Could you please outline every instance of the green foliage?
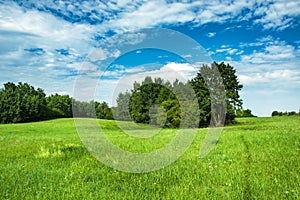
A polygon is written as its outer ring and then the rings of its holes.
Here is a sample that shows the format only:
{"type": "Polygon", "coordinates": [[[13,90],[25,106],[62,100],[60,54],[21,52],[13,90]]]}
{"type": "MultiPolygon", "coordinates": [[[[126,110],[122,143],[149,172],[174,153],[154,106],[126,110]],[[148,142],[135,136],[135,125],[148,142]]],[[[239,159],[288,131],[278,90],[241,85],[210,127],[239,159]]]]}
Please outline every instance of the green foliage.
{"type": "Polygon", "coordinates": [[[95,107],[95,103],[94,101],[86,102],[81,101],[73,100],[73,105],[72,109],[74,117],[92,118],[96,117],[95,107]]]}
{"type": "Polygon", "coordinates": [[[0,107],[1,111],[0,116],[0,123],[8,123],[25,122],[38,120],[41,118],[45,117],[46,105],[45,95],[44,91],[40,88],[36,89],[32,86],[26,83],[18,83],[18,85],[10,82],[4,84],[4,88],[0,90],[0,107]]]}
{"type": "Polygon", "coordinates": [[[102,103],[95,101],[86,102],[82,101],[73,100],[73,105],[72,110],[74,118],[75,117],[93,118],[104,119],[113,119],[112,109],[110,108],[106,102],[102,102],[102,103]]]}
{"type": "MultiPolygon", "coordinates": [[[[117,99],[117,107],[114,109],[116,118],[118,120],[125,120],[129,121],[131,118],[134,122],[141,123],[149,123],[153,125],[167,127],[172,128],[176,128],[184,124],[181,124],[181,120],[183,115],[182,111],[180,109],[179,101],[175,96],[182,96],[189,94],[183,94],[189,91],[186,84],[182,83],[177,80],[172,84],[170,82],[166,82],[160,78],[155,78],[153,82],[152,77],[146,77],[142,83],[135,82],[132,92],[120,93],[117,99]],[[174,93],[178,93],[177,95],[174,93]],[[180,95],[179,93],[183,93],[180,95]]],[[[184,103],[184,98],[180,100],[184,103]]],[[[187,125],[190,123],[186,123],[186,127],[187,125]]]]}
{"type": "Polygon", "coordinates": [[[113,119],[112,109],[110,108],[106,102],[98,103],[100,102],[95,102],[96,114],[97,118],[100,119],[113,119]]]}
{"type": "Polygon", "coordinates": [[[131,121],[130,113],[129,112],[130,98],[131,94],[128,92],[124,92],[126,93],[122,93],[118,94],[118,96],[116,100],[118,106],[114,108],[113,109],[113,113],[114,117],[116,120],[125,121],[131,121]]]}
{"type": "Polygon", "coordinates": [[[129,108],[132,119],[134,121],[138,123],[149,123],[150,121],[149,111],[150,107],[154,104],[160,104],[163,102],[159,101],[163,98],[159,97],[161,89],[162,89],[163,85],[162,79],[158,78],[159,79],[156,78],[153,82],[151,77],[146,77],[145,79],[140,86],[141,87],[135,87],[132,92],[130,102],[130,106],[129,108]]]}
{"type": "Polygon", "coordinates": [[[295,116],[300,115],[300,109],[298,114],[296,111],[285,112],[273,111],[271,115],[272,117],[277,116],[295,116]]]}
{"type": "Polygon", "coordinates": [[[49,110],[49,117],[71,117],[72,115],[72,98],[68,96],[70,95],[65,95],[53,94],[55,95],[50,95],[50,96],[46,98],[47,104],[47,106],[49,110]]]}
{"type": "Polygon", "coordinates": [[[120,93],[117,99],[117,106],[114,110],[118,120],[125,120],[129,121],[131,118],[134,122],[141,123],[150,123],[154,125],[167,127],[172,128],[176,128],[180,126],[185,127],[195,127],[195,126],[195,122],[199,122],[196,126],[197,127],[206,127],[211,123],[216,126],[222,125],[224,122],[228,124],[232,123],[235,119],[237,110],[242,108],[242,100],[240,99],[239,92],[242,88],[235,73],[237,73],[232,66],[224,64],[223,62],[219,64],[215,62],[210,66],[204,65],[193,79],[187,83],[183,83],[176,79],[173,83],[167,82],[160,78],[155,78],[153,82],[152,77],[146,77],[142,83],[134,82],[132,92],[120,93]],[[153,106],[157,108],[151,110],[153,106]],[[221,113],[225,113],[226,109],[226,116],[221,113]]]}
{"type": "MultiPolygon", "coordinates": [[[[200,126],[207,126],[212,115],[212,111],[211,106],[213,101],[215,105],[221,105],[226,102],[226,114],[225,123],[229,124],[233,122],[236,116],[236,110],[241,109],[242,105],[242,100],[240,99],[239,92],[243,86],[239,82],[234,68],[228,64],[227,65],[223,62],[219,64],[215,62],[210,66],[204,65],[200,70],[196,76],[196,77],[191,80],[191,84],[195,91],[198,98],[200,111],[200,126]],[[226,96],[223,95],[223,91],[225,91],[226,96]]],[[[222,121],[222,115],[219,120],[218,118],[217,121],[222,121]]],[[[213,109],[217,112],[221,112],[216,109],[213,109]]],[[[221,108],[223,107],[219,106],[221,108]]]]}
{"type": "Polygon", "coordinates": [[[112,119],[112,110],[106,102],[98,103],[100,102],[83,102],[77,101],[68,95],[61,95],[57,94],[51,95],[47,97],[46,96],[43,90],[39,88],[37,89],[27,83],[18,83],[18,85],[10,82],[4,84],[4,88],[0,90],[0,123],[13,123],[24,122],[37,121],[46,119],[66,117],[72,117],[74,112],[76,116],[85,117],[96,117],[102,119],[112,119]]]}
{"type": "Polygon", "coordinates": [[[242,109],[238,109],[236,112],[236,117],[257,117],[253,115],[251,110],[249,109],[244,110],[242,109]]]}

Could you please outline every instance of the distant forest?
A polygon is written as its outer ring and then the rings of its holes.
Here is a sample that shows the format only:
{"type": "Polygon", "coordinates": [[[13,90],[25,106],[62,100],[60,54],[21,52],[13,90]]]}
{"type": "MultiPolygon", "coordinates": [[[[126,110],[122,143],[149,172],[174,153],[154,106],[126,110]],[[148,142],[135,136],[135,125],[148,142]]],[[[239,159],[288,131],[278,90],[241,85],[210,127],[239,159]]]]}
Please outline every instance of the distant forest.
{"type": "Polygon", "coordinates": [[[292,111],[288,112],[287,111],[283,112],[277,111],[273,111],[271,115],[272,117],[279,116],[300,116],[300,111],[299,109],[298,114],[296,111],[292,111]]]}
{"type": "Polygon", "coordinates": [[[18,83],[17,85],[11,82],[9,82],[4,84],[4,88],[0,90],[0,107],[1,111],[0,116],[0,123],[12,123],[25,122],[38,121],[47,119],[60,118],[73,117],[73,110],[76,110],[78,115],[82,117],[94,117],[96,112],[97,118],[106,119],[113,119],[111,109],[105,101],[101,103],[96,101],[86,102],[78,101],[72,98],[68,95],[64,95],[54,94],[47,97],[43,90],[39,88],[37,89],[27,83],[18,83]]]}
{"type": "Polygon", "coordinates": [[[204,65],[199,71],[196,76],[186,83],[181,82],[177,80],[171,83],[160,78],[156,78],[146,77],[142,83],[135,82],[132,90],[118,95],[117,102],[117,106],[112,108],[105,102],[96,102],[98,101],[85,102],[79,101],[67,95],[54,94],[47,97],[42,88],[36,88],[27,83],[20,83],[16,84],[11,82],[5,83],[3,88],[0,91],[0,123],[8,123],[29,122],[55,118],[72,117],[75,112],[77,117],[96,117],[100,119],[112,119],[130,121],[132,120],[138,123],[148,123],[159,126],[175,128],[180,126],[184,122],[186,127],[195,127],[195,121],[199,121],[196,127],[205,127],[209,125],[212,114],[211,106],[214,99],[211,98],[210,92],[219,92],[216,86],[213,91],[207,86],[207,82],[210,81],[222,85],[225,95],[221,100],[225,105],[226,115],[224,119],[225,124],[229,124],[234,122],[235,117],[253,117],[250,109],[242,110],[242,101],[238,93],[243,87],[239,82],[234,68],[228,64],[215,62],[210,66],[204,65]],[[217,69],[221,76],[216,76],[212,71],[217,69]],[[198,104],[199,110],[196,112],[193,105],[198,104]],[[209,77],[209,81],[202,77],[205,75],[209,77]],[[195,94],[193,98],[192,92],[195,94]]]}

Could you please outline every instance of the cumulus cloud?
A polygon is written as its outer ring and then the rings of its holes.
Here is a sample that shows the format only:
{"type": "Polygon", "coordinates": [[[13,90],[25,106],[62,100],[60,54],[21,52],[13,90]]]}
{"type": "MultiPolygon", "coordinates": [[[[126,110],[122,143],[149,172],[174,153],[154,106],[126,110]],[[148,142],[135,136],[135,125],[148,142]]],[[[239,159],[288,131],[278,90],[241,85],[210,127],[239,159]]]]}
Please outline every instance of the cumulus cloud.
{"type": "Polygon", "coordinates": [[[147,70],[147,67],[141,66],[143,67],[139,67],[128,69],[126,69],[126,74],[130,74],[122,80],[131,85],[132,85],[134,81],[137,81],[142,82],[146,76],[150,76],[155,78],[159,77],[169,81],[172,82],[176,80],[177,79],[184,82],[194,77],[194,76],[197,72],[196,68],[191,64],[187,63],[181,63],[171,62],[159,67],[160,66],[156,67],[158,69],[152,70],[147,70]],[[133,72],[135,73],[130,73],[133,72]]]}
{"type": "MultiPolygon", "coordinates": [[[[158,66],[151,70],[146,66],[138,66],[133,68],[129,68],[124,66],[118,66],[117,70],[104,72],[103,75],[104,75],[99,82],[95,96],[100,97],[106,101],[112,103],[112,105],[115,105],[115,100],[117,96],[120,92],[130,91],[133,87],[133,83],[136,81],[141,83],[145,78],[146,76],[150,76],[154,79],[159,77],[165,79],[163,80],[173,82],[177,79],[184,82],[194,77],[197,72],[197,68],[195,66],[188,63],[179,63],[171,62],[162,66],[158,66]],[[111,76],[116,77],[120,77],[117,79],[110,80],[106,78],[111,76]]],[[[151,69],[154,67],[152,65],[151,69]]]]}
{"type": "Polygon", "coordinates": [[[251,63],[256,64],[269,63],[280,62],[280,63],[288,61],[296,58],[296,52],[294,46],[286,44],[285,43],[285,42],[280,41],[276,41],[271,44],[265,46],[263,50],[259,52],[256,51],[249,55],[245,55],[241,56],[243,62],[251,63]]]}
{"type": "Polygon", "coordinates": [[[281,0],[277,0],[279,1],[274,1],[266,4],[266,5],[263,3],[255,9],[254,16],[258,17],[259,18],[255,20],[256,23],[261,24],[263,25],[264,29],[276,29],[281,30],[285,29],[291,25],[292,25],[295,19],[293,18],[300,15],[300,3],[299,1],[287,0],[289,1],[281,0]]]}
{"type": "MultiPolygon", "coordinates": [[[[29,0],[31,1],[7,1],[0,3],[0,39],[1,45],[0,49],[1,81],[24,81],[46,89],[50,93],[54,91],[64,93],[73,91],[73,82],[79,74],[85,73],[94,78],[101,72],[93,62],[111,57],[119,57],[122,52],[117,49],[111,52],[106,51],[98,46],[98,41],[111,38],[114,34],[136,29],[166,26],[188,23],[192,26],[199,26],[213,22],[218,23],[248,21],[252,19],[254,23],[266,29],[281,31],[297,25],[297,18],[300,14],[300,2],[292,1],[274,0],[268,3],[264,3],[259,0],[223,1],[214,0],[208,1],[165,1],[161,0],[153,1],[126,0],[116,1],[86,1],[82,2],[29,0]],[[91,63],[87,62],[91,70],[81,71],[83,62],[89,54],[91,63]]],[[[281,78],[289,78],[293,81],[298,75],[294,70],[295,66],[299,66],[298,58],[300,50],[295,47],[282,41],[274,40],[270,35],[254,42],[240,45],[241,49],[230,46],[222,46],[213,53],[223,53],[227,57],[227,61],[234,62],[234,55],[241,55],[241,62],[236,63],[241,73],[241,79],[249,85],[253,76],[260,80],[275,80],[274,76],[285,75],[281,78]],[[246,55],[242,48],[259,46],[263,48],[246,55]],[[263,71],[271,67],[275,67],[277,71],[263,71]]],[[[150,76],[166,74],[168,79],[179,76],[188,77],[192,74],[192,67],[186,64],[170,63],[156,72],[149,72],[150,76]]],[[[135,44],[144,39],[144,34],[127,35],[120,43],[135,44]]],[[[143,67],[134,69],[124,69],[124,72],[133,75],[143,71],[143,67]]],[[[119,72],[103,72],[105,76],[119,77],[119,72]]],[[[217,37],[218,33],[211,31],[205,36],[210,37],[217,37]]],[[[185,52],[182,56],[186,58],[191,58],[189,52],[185,52]]],[[[108,85],[117,80],[105,80],[108,85]]]]}
{"type": "Polygon", "coordinates": [[[229,47],[226,45],[222,45],[221,48],[214,50],[216,51],[211,53],[213,54],[218,53],[225,53],[229,55],[240,55],[245,51],[241,50],[237,49],[238,48],[233,48],[229,47]]]}
{"type": "Polygon", "coordinates": [[[243,84],[248,85],[258,84],[265,83],[273,83],[276,85],[281,82],[284,81],[295,82],[299,82],[300,80],[300,75],[299,71],[295,70],[283,69],[279,69],[281,70],[268,71],[263,73],[263,72],[256,73],[250,74],[239,75],[239,79],[243,84]]]}
{"type": "Polygon", "coordinates": [[[117,32],[128,30],[133,30],[137,28],[148,28],[163,24],[168,24],[192,22],[199,25],[211,22],[223,23],[227,20],[248,20],[252,17],[255,17],[257,23],[262,24],[266,29],[271,28],[276,28],[283,30],[289,25],[295,22],[294,16],[299,16],[299,2],[290,0],[288,2],[280,0],[274,0],[268,3],[263,3],[259,0],[221,1],[214,0],[210,1],[193,1],[189,2],[181,1],[166,1],[162,0],[152,1],[140,1],[136,0],[130,1],[126,0],[120,1],[110,1],[106,2],[96,1],[72,2],[64,1],[57,2],[32,0],[19,3],[19,5],[31,11],[37,11],[50,14],[65,21],[68,21],[74,24],[79,24],[102,25],[98,27],[103,33],[109,30],[113,30],[117,32]]]}
{"type": "Polygon", "coordinates": [[[35,10],[25,10],[13,2],[7,2],[0,5],[1,14],[0,19],[0,36],[1,46],[0,50],[1,58],[0,62],[1,68],[1,82],[14,81],[16,82],[21,81],[30,83],[46,89],[47,92],[51,93],[55,91],[64,93],[72,91],[72,84],[75,76],[85,56],[91,50],[90,38],[93,28],[88,24],[73,24],[67,21],[58,18],[49,13],[40,12],[35,10]]]}
{"type": "Polygon", "coordinates": [[[244,106],[250,108],[256,115],[263,116],[269,116],[274,109],[281,110],[287,110],[285,109],[295,110],[299,100],[300,77],[299,68],[300,63],[299,50],[300,49],[285,42],[271,37],[259,38],[256,42],[251,44],[251,47],[255,47],[253,51],[249,53],[244,53],[239,60],[226,61],[236,68],[239,80],[244,86],[241,96],[244,101],[244,106]]]}
{"type": "MultiPolygon", "coordinates": [[[[298,67],[300,63],[299,54],[299,49],[285,42],[278,39],[274,39],[270,36],[257,39],[257,42],[249,43],[251,47],[252,46],[258,46],[262,48],[258,49],[254,49],[252,53],[241,55],[241,61],[229,61],[238,69],[239,77],[240,81],[245,85],[254,86],[261,83],[265,83],[270,87],[278,86],[277,87],[294,87],[300,86],[300,75],[298,67]]],[[[250,46],[244,44],[241,46],[250,46]]]]}

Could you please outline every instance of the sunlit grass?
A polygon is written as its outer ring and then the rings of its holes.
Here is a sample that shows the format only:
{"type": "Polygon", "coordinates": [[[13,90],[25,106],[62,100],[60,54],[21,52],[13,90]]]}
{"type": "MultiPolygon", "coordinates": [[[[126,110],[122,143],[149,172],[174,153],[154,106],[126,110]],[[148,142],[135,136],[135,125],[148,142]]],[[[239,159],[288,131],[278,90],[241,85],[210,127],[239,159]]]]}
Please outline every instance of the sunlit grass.
{"type": "MultiPolygon", "coordinates": [[[[191,146],[179,160],[161,170],[149,173],[135,174],[121,172],[106,166],[95,159],[84,147],[76,131],[73,119],[60,119],[33,123],[0,125],[0,199],[300,199],[300,117],[276,117],[274,118],[250,118],[238,119],[238,125],[225,127],[217,144],[209,154],[203,159],[199,159],[199,151],[205,136],[207,129],[199,129],[195,139],[191,146]]],[[[149,138],[135,138],[121,131],[114,121],[101,120],[100,124],[106,135],[113,143],[126,150],[136,152],[149,152],[162,147],[171,141],[176,133],[176,129],[166,129],[149,138]]],[[[134,126],[126,121],[124,126],[134,131],[134,126]]],[[[134,134],[138,134],[137,130],[134,134]]]]}

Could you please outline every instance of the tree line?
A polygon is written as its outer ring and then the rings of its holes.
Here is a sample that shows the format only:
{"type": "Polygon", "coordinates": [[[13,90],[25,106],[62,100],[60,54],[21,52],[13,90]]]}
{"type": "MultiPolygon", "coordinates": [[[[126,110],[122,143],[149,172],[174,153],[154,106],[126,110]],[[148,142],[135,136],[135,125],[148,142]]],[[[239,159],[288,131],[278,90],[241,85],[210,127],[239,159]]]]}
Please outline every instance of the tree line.
{"type": "Polygon", "coordinates": [[[286,112],[274,111],[273,111],[271,115],[272,117],[277,116],[300,116],[300,109],[298,112],[294,111],[287,112],[286,110],[286,112]]]}
{"type": "Polygon", "coordinates": [[[251,110],[249,109],[244,109],[246,110],[240,109],[239,108],[236,112],[236,117],[242,118],[245,117],[256,117],[258,116],[253,115],[251,110]]]}
{"type": "Polygon", "coordinates": [[[78,101],[72,98],[68,95],[53,94],[47,97],[42,88],[38,88],[36,89],[32,86],[27,83],[22,83],[20,82],[17,84],[10,82],[4,84],[4,87],[0,91],[0,123],[13,123],[24,122],[37,121],[47,119],[67,117],[73,117],[72,111],[75,109],[80,117],[92,117],[96,114],[97,118],[106,119],[113,119],[112,114],[112,110],[105,101],[101,103],[96,101],[86,102],[78,101]]]}
{"type": "Polygon", "coordinates": [[[166,81],[161,78],[155,78],[147,77],[140,83],[136,81],[133,85],[133,89],[119,94],[116,100],[118,106],[110,108],[106,102],[101,103],[96,101],[85,102],[79,101],[67,95],[53,94],[47,97],[42,88],[36,89],[27,83],[21,83],[15,84],[11,82],[5,83],[3,88],[0,91],[0,123],[11,123],[37,121],[46,119],[66,117],[72,117],[75,112],[75,117],[96,117],[102,119],[112,119],[129,121],[133,121],[137,123],[147,123],[157,126],[175,128],[183,126],[186,127],[206,127],[213,123],[213,125],[234,123],[235,117],[252,117],[251,110],[242,110],[242,101],[238,93],[243,87],[239,82],[234,68],[228,64],[214,62],[211,66],[205,65],[201,68],[194,78],[184,83],[178,80],[172,82],[166,81]],[[217,113],[224,113],[224,116],[220,115],[217,113]]]}
{"type": "Polygon", "coordinates": [[[132,90],[119,94],[116,100],[118,105],[113,109],[114,115],[117,120],[133,121],[139,123],[149,123],[154,125],[172,128],[176,128],[180,126],[191,127],[207,127],[211,122],[212,116],[218,116],[216,112],[220,113],[225,112],[225,116],[221,116],[212,123],[224,122],[226,124],[233,123],[237,114],[241,116],[250,113],[242,110],[242,101],[238,93],[243,87],[239,82],[234,68],[228,64],[214,62],[211,66],[205,65],[201,68],[195,77],[185,83],[176,80],[172,83],[161,78],[156,78],[146,77],[141,83],[134,82],[132,90]],[[212,109],[213,105],[217,108],[212,109]]]}

